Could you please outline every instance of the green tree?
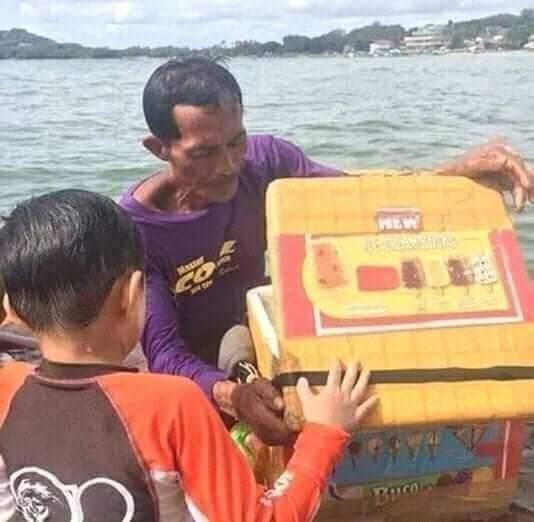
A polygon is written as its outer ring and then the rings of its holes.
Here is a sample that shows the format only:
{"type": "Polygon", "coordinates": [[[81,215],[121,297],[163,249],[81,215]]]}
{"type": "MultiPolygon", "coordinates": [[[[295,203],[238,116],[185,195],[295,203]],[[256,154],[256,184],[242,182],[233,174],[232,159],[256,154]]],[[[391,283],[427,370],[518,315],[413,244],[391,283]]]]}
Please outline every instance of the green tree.
{"type": "Polygon", "coordinates": [[[513,48],[520,48],[525,45],[528,41],[529,37],[529,30],[528,26],[524,25],[517,25],[512,27],[509,35],[509,39],[513,48]]]}
{"type": "Polygon", "coordinates": [[[456,33],[454,33],[449,43],[449,48],[452,49],[461,49],[465,47],[465,43],[464,39],[460,34],[456,33]]]}
{"type": "Polygon", "coordinates": [[[311,39],[309,37],[297,35],[288,35],[283,38],[283,42],[284,52],[291,53],[304,53],[310,51],[310,43],[311,39]]]}
{"type": "Polygon", "coordinates": [[[337,29],[328,33],[315,38],[312,38],[310,42],[310,52],[314,53],[333,52],[341,53],[347,41],[346,32],[340,29],[337,29]]]}

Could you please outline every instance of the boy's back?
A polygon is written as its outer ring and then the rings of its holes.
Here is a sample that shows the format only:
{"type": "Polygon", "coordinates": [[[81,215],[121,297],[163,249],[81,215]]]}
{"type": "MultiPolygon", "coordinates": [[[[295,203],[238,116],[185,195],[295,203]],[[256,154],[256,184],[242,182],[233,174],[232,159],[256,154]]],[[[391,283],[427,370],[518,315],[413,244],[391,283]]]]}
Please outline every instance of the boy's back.
{"type": "Polygon", "coordinates": [[[173,459],[171,442],[175,435],[173,423],[179,396],[194,407],[195,394],[188,393],[190,386],[185,381],[144,374],[127,373],[129,370],[100,365],[67,365],[45,362],[36,374],[30,365],[14,364],[0,370],[0,412],[3,420],[0,430],[0,445],[9,478],[9,487],[21,520],[151,521],[159,519],[188,520],[183,494],[180,490],[175,459],[173,459]],[[172,495],[164,495],[172,484],[172,495]],[[159,511],[168,515],[158,518],[159,511]]]}
{"type": "Polygon", "coordinates": [[[219,521],[258,520],[281,516],[280,520],[308,520],[317,506],[322,488],[334,461],[346,442],[346,436],[341,430],[311,424],[300,438],[297,451],[288,469],[286,488],[275,492],[264,492],[257,486],[245,460],[233,445],[216,413],[194,383],[176,377],[138,373],[112,366],[59,364],[46,361],[36,372],[28,364],[14,363],[0,370],[0,451],[6,466],[0,470],[0,520],[53,521],[187,521],[219,521]],[[271,502],[272,495],[286,498],[271,502]]]}

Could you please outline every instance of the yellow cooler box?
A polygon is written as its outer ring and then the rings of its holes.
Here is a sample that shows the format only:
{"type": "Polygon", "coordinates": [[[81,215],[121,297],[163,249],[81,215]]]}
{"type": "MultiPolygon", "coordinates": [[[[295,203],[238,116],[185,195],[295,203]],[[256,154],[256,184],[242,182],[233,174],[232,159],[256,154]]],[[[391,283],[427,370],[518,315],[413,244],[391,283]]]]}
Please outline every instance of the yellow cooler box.
{"type": "MultiPolygon", "coordinates": [[[[380,400],[379,406],[347,449],[347,454],[335,471],[321,518],[379,513],[393,520],[434,513],[432,520],[446,519],[449,514],[488,511],[504,507],[515,491],[523,434],[522,420],[534,415],[534,362],[528,345],[533,333],[534,296],[515,232],[499,195],[464,178],[376,176],[278,181],[272,184],[267,195],[268,247],[273,287],[253,290],[248,295],[249,314],[260,370],[282,389],[287,406],[286,422],[296,429],[303,423],[294,384],[303,375],[316,387],[324,384],[331,359],[358,360],[372,371],[372,385],[380,400]],[[417,502],[405,493],[417,493],[417,502]]],[[[283,457],[274,450],[272,460],[282,466],[283,457]]]]}
{"type": "MultiPolygon", "coordinates": [[[[331,478],[317,519],[322,521],[383,522],[432,522],[444,520],[464,520],[468,515],[487,516],[499,515],[506,511],[517,490],[517,481],[524,436],[524,427],[521,421],[497,421],[485,423],[418,426],[407,428],[373,429],[360,432],[353,437],[331,478]]],[[[258,362],[264,374],[272,377],[277,375],[283,359],[275,328],[272,286],[255,288],[248,295],[249,317],[257,352],[258,362]]],[[[271,448],[269,466],[262,461],[263,478],[271,485],[281,473],[291,453],[286,450],[271,448]]]]}

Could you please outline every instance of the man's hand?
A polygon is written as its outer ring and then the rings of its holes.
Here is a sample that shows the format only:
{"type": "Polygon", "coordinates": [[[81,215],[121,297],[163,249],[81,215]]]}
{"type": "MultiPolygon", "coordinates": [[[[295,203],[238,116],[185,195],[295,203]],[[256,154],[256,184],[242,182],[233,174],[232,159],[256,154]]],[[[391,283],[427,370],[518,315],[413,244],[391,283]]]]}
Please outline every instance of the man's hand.
{"type": "Polygon", "coordinates": [[[248,423],[260,440],[266,444],[274,446],[288,445],[292,443],[296,434],[287,427],[283,419],[284,402],[279,391],[267,379],[257,378],[253,382],[245,384],[237,384],[231,394],[231,403],[238,419],[248,423]]]}
{"type": "Polygon", "coordinates": [[[534,201],[534,171],[530,170],[517,152],[500,139],[494,139],[486,143],[470,150],[449,164],[445,165],[438,170],[438,175],[452,175],[469,177],[476,180],[485,185],[503,192],[508,191],[512,193],[516,211],[522,211],[527,200],[534,201]]]}

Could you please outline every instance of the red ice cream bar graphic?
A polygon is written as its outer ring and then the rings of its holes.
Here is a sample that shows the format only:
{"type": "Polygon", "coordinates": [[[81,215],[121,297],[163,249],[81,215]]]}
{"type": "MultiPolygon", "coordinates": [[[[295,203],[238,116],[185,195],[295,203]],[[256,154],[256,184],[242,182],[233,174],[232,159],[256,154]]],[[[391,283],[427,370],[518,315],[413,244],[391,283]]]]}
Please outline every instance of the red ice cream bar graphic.
{"type": "Polygon", "coordinates": [[[334,245],[327,243],[317,243],[312,245],[313,256],[317,280],[320,285],[325,288],[334,288],[345,285],[347,281],[343,268],[341,264],[337,250],[334,245]]]}
{"type": "Polygon", "coordinates": [[[362,265],[357,268],[356,273],[359,291],[381,291],[394,290],[400,287],[401,284],[399,271],[395,267],[389,266],[380,266],[362,265]]]}

